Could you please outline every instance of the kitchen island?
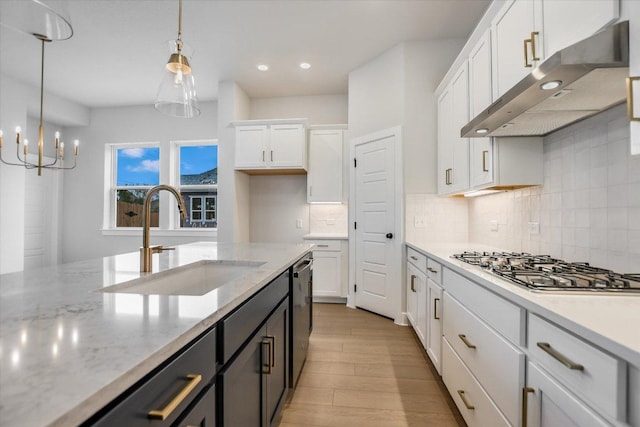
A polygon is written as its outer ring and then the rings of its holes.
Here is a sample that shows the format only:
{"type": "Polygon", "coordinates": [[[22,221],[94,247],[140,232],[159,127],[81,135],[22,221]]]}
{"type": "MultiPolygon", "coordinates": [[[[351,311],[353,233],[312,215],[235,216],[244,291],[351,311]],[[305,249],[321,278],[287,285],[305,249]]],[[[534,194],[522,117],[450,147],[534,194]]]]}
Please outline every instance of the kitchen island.
{"type": "Polygon", "coordinates": [[[149,273],[139,273],[139,252],[65,264],[43,269],[0,275],[0,425],[40,426],[45,425],[76,425],[82,423],[220,320],[278,276],[313,247],[308,244],[225,244],[203,242],[178,246],[174,250],[154,256],[154,273],[202,261],[238,261],[264,263],[240,277],[201,296],[189,295],[148,295],[100,292],[99,289],[138,278],[149,273]]]}

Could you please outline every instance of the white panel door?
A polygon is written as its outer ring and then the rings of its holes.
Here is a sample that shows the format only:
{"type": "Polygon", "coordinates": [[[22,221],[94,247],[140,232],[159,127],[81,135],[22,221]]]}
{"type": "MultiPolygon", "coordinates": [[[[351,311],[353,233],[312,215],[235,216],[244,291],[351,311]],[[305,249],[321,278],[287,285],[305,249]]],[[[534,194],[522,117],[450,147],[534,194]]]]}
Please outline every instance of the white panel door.
{"type": "Polygon", "coordinates": [[[271,125],[270,130],[270,149],[267,155],[271,168],[295,168],[306,167],[305,132],[304,126],[300,124],[290,124],[286,125],[271,125]]]}
{"type": "MultiPolygon", "coordinates": [[[[33,269],[56,264],[58,259],[59,213],[60,206],[59,201],[61,195],[59,182],[61,172],[53,170],[44,169],[40,177],[35,169],[26,171],[25,186],[25,223],[24,232],[25,236],[24,259],[24,270],[33,269]]],[[[53,159],[45,158],[44,163],[51,163],[53,159]]]]}
{"type": "Polygon", "coordinates": [[[268,140],[269,134],[267,126],[263,125],[258,125],[254,126],[238,126],[236,129],[235,154],[235,168],[264,168],[268,165],[266,164],[267,156],[268,140]]]}
{"type": "Polygon", "coordinates": [[[391,272],[393,263],[400,260],[399,254],[394,257],[395,217],[396,202],[395,187],[395,154],[396,134],[387,136],[357,145],[355,151],[357,165],[355,169],[355,238],[356,282],[355,305],[385,316],[394,318],[398,311],[396,305],[402,283],[394,283],[396,279],[391,272]]]}

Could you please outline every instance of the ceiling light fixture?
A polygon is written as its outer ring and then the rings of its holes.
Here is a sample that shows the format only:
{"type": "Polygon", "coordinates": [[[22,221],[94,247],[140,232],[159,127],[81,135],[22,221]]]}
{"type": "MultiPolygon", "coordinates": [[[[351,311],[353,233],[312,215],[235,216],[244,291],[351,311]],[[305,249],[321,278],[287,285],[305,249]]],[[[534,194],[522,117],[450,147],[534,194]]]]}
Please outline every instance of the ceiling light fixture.
{"type": "Polygon", "coordinates": [[[17,163],[2,159],[3,133],[0,129],[0,162],[7,165],[23,167],[27,169],[38,169],[38,175],[42,176],[42,169],[48,169],[67,170],[75,168],[78,154],[78,140],[75,140],[74,155],[74,165],[67,167],[63,166],[64,158],[64,142],[60,141],[60,132],[55,132],[54,145],[55,149],[53,159],[50,163],[44,164],[44,129],[43,122],[44,88],[44,62],[45,44],[54,40],[66,40],[72,36],[73,32],[65,2],[40,0],[31,0],[16,2],[3,2],[1,13],[1,23],[6,26],[34,36],[41,41],[40,106],[38,137],[38,158],[37,163],[28,161],[29,145],[27,138],[23,140],[20,126],[16,127],[16,153],[17,163]]]}
{"type": "Polygon", "coordinates": [[[178,31],[177,40],[169,42],[170,58],[165,66],[164,75],[159,88],[155,103],[155,108],[159,111],[171,116],[186,118],[191,118],[200,115],[200,110],[196,92],[194,78],[189,60],[192,55],[192,51],[182,42],[182,0],[179,0],[178,31]]]}
{"type": "Polygon", "coordinates": [[[257,64],[257,69],[261,71],[267,71],[269,70],[269,66],[265,64],[259,64],[258,66],[257,64]]]}
{"type": "Polygon", "coordinates": [[[299,64],[300,68],[306,70],[310,69],[311,65],[310,64],[306,62],[303,62],[299,64]]]}

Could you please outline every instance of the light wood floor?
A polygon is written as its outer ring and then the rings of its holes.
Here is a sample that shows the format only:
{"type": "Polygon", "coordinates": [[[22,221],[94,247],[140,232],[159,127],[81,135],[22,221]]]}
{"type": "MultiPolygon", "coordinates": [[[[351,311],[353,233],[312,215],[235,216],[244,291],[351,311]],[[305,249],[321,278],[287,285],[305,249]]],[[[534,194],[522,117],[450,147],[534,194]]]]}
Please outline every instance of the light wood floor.
{"type": "Polygon", "coordinates": [[[280,427],[322,426],[377,427],[413,426],[456,427],[465,425],[458,412],[451,409],[452,403],[432,365],[428,364],[415,336],[409,327],[397,326],[390,320],[362,310],[350,309],[341,304],[317,304],[313,306],[314,314],[309,353],[295,392],[289,403],[283,409],[280,427]]]}

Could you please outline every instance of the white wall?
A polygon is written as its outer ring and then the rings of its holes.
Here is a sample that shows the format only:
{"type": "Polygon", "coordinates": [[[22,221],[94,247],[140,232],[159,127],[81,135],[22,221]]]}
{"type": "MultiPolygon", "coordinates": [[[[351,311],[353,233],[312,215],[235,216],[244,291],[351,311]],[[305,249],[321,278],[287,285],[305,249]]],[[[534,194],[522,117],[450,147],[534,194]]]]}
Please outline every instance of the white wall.
{"type": "Polygon", "coordinates": [[[476,198],[469,202],[469,229],[471,241],[495,246],[508,250],[543,253],[570,261],[590,262],[594,265],[623,272],[638,272],[640,264],[640,156],[629,155],[629,127],[625,106],[621,105],[598,115],[547,136],[544,141],[544,186],[476,198]],[[528,231],[529,221],[540,223],[540,235],[531,235],[528,231]],[[497,232],[490,231],[489,220],[497,220],[500,226],[497,232]]]}
{"type": "MultiPolygon", "coordinates": [[[[255,242],[283,242],[300,243],[304,235],[310,233],[310,208],[306,201],[307,184],[305,175],[285,175],[281,176],[250,176],[250,241],[255,242]],[[297,228],[296,219],[302,219],[302,228],[297,228]]],[[[347,104],[348,100],[346,95],[325,95],[323,96],[313,96],[262,98],[251,100],[251,119],[298,118],[309,118],[309,124],[342,124],[347,122],[347,104]]],[[[321,216],[324,211],[316,210],[321,216]]]]}
{"type": "MultiPolygon", "coordinates": [[[[104,196],[104,166],[105,144],[110,143],[139,142],[159,142],[167,147],[170,140],[211,139],[217,137],[217,105],[213,102],[202,102],[201,107],[202,112],[199,117],[188,120],[166,116],[154,110],[153,106],[135,106],[92,109],[91,114],[91,122],[89,126],[64,128],[63,132],[67,140],[79,139],[81,143],[78,165],[75,170],[66,172],[64,176],[64,193],[62,251],[62,262],[98,257],[137,250],[141,245],[141,233],[134,236],[106,236],[102,234],[104,196]]],[[[174,245],[203,239],[171,236],[161,237],[154,237],[152,232],[151,241],[155,244],[174,245]]],[[[164,156],[160,162],[169,162],[164,156]]],[[[169,177],[161,177],[162,182],[169,177]]]]}

